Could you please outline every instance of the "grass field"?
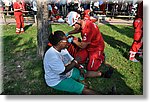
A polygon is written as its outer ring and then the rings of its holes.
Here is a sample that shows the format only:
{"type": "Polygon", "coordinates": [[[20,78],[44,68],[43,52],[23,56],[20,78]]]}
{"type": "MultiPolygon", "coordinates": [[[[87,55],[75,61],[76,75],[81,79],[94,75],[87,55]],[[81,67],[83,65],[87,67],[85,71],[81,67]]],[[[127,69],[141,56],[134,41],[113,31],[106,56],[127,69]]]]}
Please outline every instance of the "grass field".
{"type": "MultiPolygon", "coordinates": [[[[43,77],[44,73],[42,64],[42,60],[40,60],[37,56],[37,32],[37,28],[34,26],[29,25],[25,27],[25,29],[26,33],[21,35],[16,35],[15,32],[15,25],[7,25],[3,26],[3,36],[2,34],[3,42],[3,49],[4,53],[3,60],[4,58],[3,76],[3,80],[4,90],[2,94],[35,94],[39,95],[44,94],[42,95],[60,94],[70,94],[70,93],[58,91],[51,88],[46,85],[43,77]]],[[[111,65],[112,68],[114,68],[114,73],[112,77],[113,78],[108,79],[102,78],[90,78],[86,79],[86,82],[89,82],[91,88],[103,94],[110,94],[113,88],[114,89],[116,90],[115,94],[122,95],[142,95],[143,93],[143,59],[138,59],[141,61],[138,63],[134,63],[128,60],[128,55],[129,49],[133,41],[133,35],[134,31],[132,27],[133,26],[117,25],[99,25],[100,31],[102,32],[106,47],[105,50],[106,58],[106,62],[111,65]]],[[[51,26],[52,27],[52,31],[59,30],[63,30],[65,33],[73,28],[67,26],[66,24],[62,24],[60,25],[56,24],[51,26]]],[[[102,65],[100,70],[104,70],[106,69],[104,65],[102,65]]],[[[79,34],[75,36],[80,36],[79,34]]]]}

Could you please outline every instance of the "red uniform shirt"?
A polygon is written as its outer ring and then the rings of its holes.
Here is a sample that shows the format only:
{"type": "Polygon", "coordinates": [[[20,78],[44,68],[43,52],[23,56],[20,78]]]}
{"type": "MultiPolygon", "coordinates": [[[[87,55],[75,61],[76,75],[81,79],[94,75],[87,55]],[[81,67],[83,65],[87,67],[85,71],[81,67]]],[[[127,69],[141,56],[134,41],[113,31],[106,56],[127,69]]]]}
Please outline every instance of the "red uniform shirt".
{"type": "MultiPolygon", "coordinates": [[[[24,8],[23,4],[17,3],[19,2],[14,2],[13,7],[14,9],[18,9],[22,8],[24,11],[24,8]]],[[[18,14],[22,14],[22,12],[20,11],[16,11],[15,10],[14,15],[18,14]]]]}
{"type": "Polygon", "coordinates": [[[134,22],[133,24],[135,32],[134,33],[134,40],[136,41],[140,41],[143,35],[143,22],[141,18],[137,18],[134,22]]]}
{"type": "Polygon", "coordinates": [[[137,18],[134,22],[133,24],[135,31],[141,31],[143,28],[143,22],[141,18],[137,18]]]}
{"type": "Polygon", "coordinates": [[[97,25],[93,23],[89,20],[86,20],[86,23],[84,29],[81,30],[82,42],[90,42],[90,43],[87,47],[86,49],[89,51],[96,51],[100,50],[103,51],[104,49],[104,45],[105,47],[103,37],[102,36],[97,25]]]}

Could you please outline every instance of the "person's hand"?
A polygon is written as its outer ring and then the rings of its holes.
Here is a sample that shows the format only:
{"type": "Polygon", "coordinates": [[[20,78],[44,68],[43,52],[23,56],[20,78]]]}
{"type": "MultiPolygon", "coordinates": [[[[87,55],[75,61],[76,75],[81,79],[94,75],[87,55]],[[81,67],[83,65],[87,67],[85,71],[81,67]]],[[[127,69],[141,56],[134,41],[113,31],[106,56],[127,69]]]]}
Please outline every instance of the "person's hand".
{"type": "Polygon", "coordinates": [[[73,40],[78,40],[77,36],[76,38],[75,36],[73,40]]]}
{"type": "Polygon", "coordinates": [[[87,69],[82,68],[78,69],[80,70],[80,75],[84,77],[85,77],[87,71],[85,70],[87,69]]]}
{"type": "Polygon", "coordinates": [[[75,59],[78,63],[79,62],[81,61],[81,57],[77,56],[76,55],[75,59]]]}
{"type": "Polygon", "coordinates": [[[77,58],[76,56],[74,60],[75,64],[75,67],[79,68],[80,66],[79,62],[81,61],[81,57],[77,56],[77,58]]]}
{"type": "Polygon", "coordinates": [[[23,11],[23,8],[20,8],[20,11],[23,11]]]}
{"type": "Polygon", "coordinates": [[[68,38],[68,42],[71,43],[73,42],[73,37],[69,37],[71,38],[68,38]]]}
{"type": "Polygon", "coordinates": [[[73,43],[77,45],[78,41],[79,43],[78,39],[73,39],[73,43]]]}

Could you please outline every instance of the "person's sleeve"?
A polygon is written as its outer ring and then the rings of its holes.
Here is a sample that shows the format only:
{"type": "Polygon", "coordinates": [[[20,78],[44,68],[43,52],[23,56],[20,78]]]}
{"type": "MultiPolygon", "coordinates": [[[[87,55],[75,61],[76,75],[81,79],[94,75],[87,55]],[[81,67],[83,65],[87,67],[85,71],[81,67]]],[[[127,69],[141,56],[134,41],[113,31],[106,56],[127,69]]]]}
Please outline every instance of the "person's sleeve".
{"type": "Polygon", "coordinates": [[[87,27],[86,31],[83,33],[82,42],[91,42],[92,34],[92,26],[89,24],[87,27]]]}
{"type": "Polygon", "coordinates": [[[62,60],[57,58],[56,60],[56,58],[51,60],[50,59],[49,65],[51,69],[52,67],[53,72],[59,74],[63,72],[64,72],[65,68],[64,64],[63,64],[62,60]]]}
{"type": "Polygon", "coordinates": [[[15,2],[13,5],[14,10],[15,9],[17,9],[17,6],[15,2]]]}

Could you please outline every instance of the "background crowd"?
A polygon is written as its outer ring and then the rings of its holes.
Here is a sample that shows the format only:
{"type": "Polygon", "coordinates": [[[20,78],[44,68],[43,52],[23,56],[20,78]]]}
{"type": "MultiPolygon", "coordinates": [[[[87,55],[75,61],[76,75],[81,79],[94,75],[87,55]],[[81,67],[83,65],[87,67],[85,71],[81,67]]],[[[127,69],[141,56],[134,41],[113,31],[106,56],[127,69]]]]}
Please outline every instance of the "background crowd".
{"type": "MultiPolygon", "coordinates": [[[[52,17],[49,18],[52,20],[58,20],[61,16],[64,19],[69,12],[72,11],[81,11],[89,9],[92,11],[93,11],[93,15],[101,14],[106,15],[114,16],[116,15],[120,15],[135,16],[136,14],[137,0],[130,1],[122,0],[47,0],[49,13],[52,17]]],[[[0,9],[3,11],[5,11],[4,14],[9,16],[14,14],[13,10],[14,11],[13,5],[16,0],[0,0],[0,9]]],[[[25,11],[29,11],[31,12],[25,13],[25,15],[29,16],[33,16],[37,10],[37,0],[21,0],[25,5],[25,11]]]]}

